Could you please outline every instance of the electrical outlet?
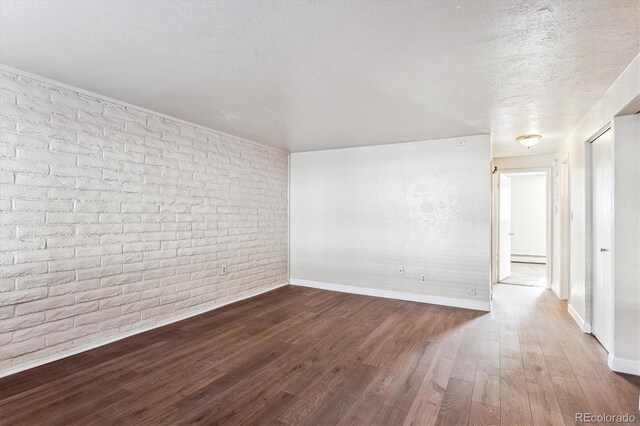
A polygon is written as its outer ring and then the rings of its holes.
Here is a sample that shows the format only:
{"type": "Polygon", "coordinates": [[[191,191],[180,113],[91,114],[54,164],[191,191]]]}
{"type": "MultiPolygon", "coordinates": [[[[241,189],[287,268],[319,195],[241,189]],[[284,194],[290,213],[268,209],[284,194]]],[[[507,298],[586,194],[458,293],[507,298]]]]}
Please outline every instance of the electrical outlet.
{"type": "Polygon", "coordinates": [[[475,286],[474,288],[470,288],[468,291],[470,295],[475,296],[476,296],[476,291],[475,286]]]}
{"type": "Polygon", "coordinates": [[[398,272],[399,274],[404,275],[404,269],[403,267],[399,267],[398,272]]]}
{"type": "Polygon", "coordinates": [[[426,285],[427,281],[427,276],[425,275],[421,275],[420,279],[421,281],[421,283],[425,283],[426,285]]]}
{"type": "Polygon", "coordinates": [[[222,266],[222,270],[221,273],[222,275],[226,275],[227,273],[227,266],[225,265],[226,266],[222,266]]]}

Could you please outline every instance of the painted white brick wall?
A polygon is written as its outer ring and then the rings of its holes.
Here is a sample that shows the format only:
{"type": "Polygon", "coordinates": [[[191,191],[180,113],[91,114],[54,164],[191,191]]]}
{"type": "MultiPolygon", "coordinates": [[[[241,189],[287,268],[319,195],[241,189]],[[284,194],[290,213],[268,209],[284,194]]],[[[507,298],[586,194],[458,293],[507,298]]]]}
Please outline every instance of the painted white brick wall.
{"type": "Polygon", "coordinates": [[[0,347],[0,372],[139,330],[272,288],[286,282],[287,262],[287,221],[288,157],[287,153],[85,94],[2,70],[0,77],[0,347]],[[222,266],[227,266],[228,274],[222,275],[222,266]]]}

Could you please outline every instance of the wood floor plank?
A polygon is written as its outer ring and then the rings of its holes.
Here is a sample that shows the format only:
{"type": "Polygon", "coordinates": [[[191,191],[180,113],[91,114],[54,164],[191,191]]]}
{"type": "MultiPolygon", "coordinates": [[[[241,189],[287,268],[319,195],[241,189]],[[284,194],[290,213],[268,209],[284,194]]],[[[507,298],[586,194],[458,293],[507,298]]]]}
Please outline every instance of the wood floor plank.
{"type": "Polygon", "coordinates": [[[473,388],[473,383],[460,379],[450,378],[441,404],[435,424],[438,425],[464,425],[468,423],[471,408],[473,388]]]}
{"type": "Polygon", "coordinates": [[[583,413],[592,412],[580,386],[576,380],[564,378],[565,377],[552,377],[553,385],[564,420],[566,425],[571,425],[576,424],[576,413],[583,413]]]}
{"type": "Polygon", "coordinates": [[[558,425],[563,425],[564,421],[561,409],[557,400],[554,388],[552,384],[544,384],[537,382],[527,382],[527,387],[533,424],[558,425]]]}
{"type": "Polygon", "coordinates": [[[528,425],[532,424],[531,410],[526,380],[524,372],[520,370],[505,370],[501,372],[501,423],[508,425],[528,425]]]}
{"type": "Polygon", "coordinates": [[[604,363],[603,350],[595,339],[582,333],[566,311],[567,306],[548,290],[516,286],[496,285],[492,313],[289,286],[265,294],[8,377],[0,378],[0,411],[3,425],[42,425],[221,424],[272,425],[295,424],[349,425],[520,424],[573,424],[577,412],[620,414],[636,409],[639,386],[637,378],[612,372],[604,363]]]}
{"type": "Polygon", "coordinates": [[[435,424],[445,394],[454,360],[448,358],[436,356],[432,361],[423,381],[403,423],[405,425],[430,425],[435,424]]]}
{"type": "Polygon", "coordinates": [[[468,425],[473,426],[496,426],[501,424],[500,419],[500,411],[499,407],[479,403],[474,401],[472,404],[469,418],[468,425]]]}

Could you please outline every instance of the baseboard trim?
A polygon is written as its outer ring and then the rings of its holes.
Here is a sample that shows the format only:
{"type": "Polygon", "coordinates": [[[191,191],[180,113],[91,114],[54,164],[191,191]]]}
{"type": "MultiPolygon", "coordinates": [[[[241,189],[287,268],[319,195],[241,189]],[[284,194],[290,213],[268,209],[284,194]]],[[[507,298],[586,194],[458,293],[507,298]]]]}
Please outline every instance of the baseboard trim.
{"type": "Polygon", "coordinates": [[[556,296],[560,299],[563,300],[567,298],[563,298],[561,295],[560,287],[555,284],[557,283],[553,283],[551,286],[551,289],[556,296]]]}
{"type": "Polygon", "coordinates": [[[230,300],[211,306],[166,319],[156,324],[131,331],[106,339],[95,342],[35,360],[29,362],[24,364],[0,371],[0,378],[8,376],[71,356],[102,346],[139,334],[196,316],[218,309],[224,306],[257,296],[277,289],[288,285],[288,283],[284,283],[269,288],[249,293],[238,298],[230,300]]]}
{"type": "Polygon", "coordinates": [[[339,284],[330,283],[301,279],[295,278],[291,278],[290,283],[294,285],[347,293],[386,298],[410,301],[448,306],[491,312],[491,302],[473,301],[435,296],[409,293],[389,290],[374,289],[370,288],[339,284]]]}
{"type": "Polygon", "coordinates": [[[584,320],[578,313],[571,305],[572,304],[568,304],[568,311],[570,315],[578,325],[583,332],[588,334],[591,333],[591,324],[584,321],[584,320]]]}
{"type": "Polygon", "coordinates": [[[609,367],[612,371],[629,374],[633,375],[640,376],[640,360],[628,359],[617,357],[609,353],[607,363],[609,367]]]}

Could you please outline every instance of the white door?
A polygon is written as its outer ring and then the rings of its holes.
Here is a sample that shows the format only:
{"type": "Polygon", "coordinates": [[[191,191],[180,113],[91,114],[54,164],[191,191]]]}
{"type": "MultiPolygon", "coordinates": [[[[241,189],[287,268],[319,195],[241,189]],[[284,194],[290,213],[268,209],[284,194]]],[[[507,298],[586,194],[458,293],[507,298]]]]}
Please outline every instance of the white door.
{"type": "Polygon", "coordinates": [[[592,143],[592,259],[593,303],[592,331],[607,351],[611,352],[612,334],[612,261],[611,253],[612,245],[612,215],[613,201],[612,197],[613,183],[613,151],[611,131],[609,129],[592,143]]]}
{"type": "Polygon", "coordinates": [[[498,282],[507,278],[511,275],[511,178],[501,174],[499,177],[499,231],[498,264],[498,282]]]}

